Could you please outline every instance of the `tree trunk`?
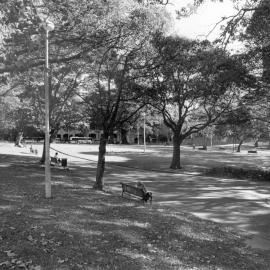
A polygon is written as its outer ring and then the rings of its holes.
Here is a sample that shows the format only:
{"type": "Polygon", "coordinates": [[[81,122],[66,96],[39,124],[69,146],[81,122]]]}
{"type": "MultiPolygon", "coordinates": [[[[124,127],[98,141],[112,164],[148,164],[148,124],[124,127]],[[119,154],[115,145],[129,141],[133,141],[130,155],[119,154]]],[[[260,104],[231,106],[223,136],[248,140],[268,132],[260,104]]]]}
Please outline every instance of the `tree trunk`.
{"type": "Polygon", "coordinates": [[[173,141],[173,154],[172,161],[170,167],[172,169],[180,169],[182,168],[180,162],[180,146],[182,142],[182,141],[178,133],[179,132],[175,133],[174,132],[173,141]]]}
{"type": "Polygon", "coordinates": [[[19,132],[16,139],[15,146],[22,147],[22,142],[21,144],[23,137],[23,136],[22,132],[19,132]]]}
{"type": "Polygon", "coordinates": [[[258,148],[259,144],[259,140],[258,138],[255,142],[254,147],[258,148]]]}
{"type": "MultiPolygon", "coordinates": [[[[43,147],[42,156],[40,160],[40,163],[43,164],[45,163],[45,137],[44,140],[43,147]]],[[[49,141],[51,144],[54,137],[55,139],[55,136],[52,136],[50,133],[50,137],[49,141]]]]}
{"type": "Polygon", "coordinates": [[[240,141],[237,148],[237,152],[240,152],[241,148],[242,143],[243,145],[244,140],[240,140],[240,141]]]}
{"type": "Polygon", "coordinates": [[[127,130],[123,129],[121,129],[121,144],[129,144],[127,138],[127,130]]]}
{"type": "Polygon", "coordinates": [[[40,163],[43,164],[45,163],[45,137],[44,140],[43,147],[42,156],[40,160],[40,163]]]}
{"type": "Polygon", "coordinates": [[[103,177],[105,169],[105,163],[106,147],[108,136],[109,135],[104,135],[106,136],[102,136],[102,137],[100,140],[99,148],[98,161],[96,175],[96,181],[93,187],[94,188],[99,190],[103,190],[104,186],[104,181],[103,177]]]}
{"type": "Polygon", "coordinates": [[[208,136],[204,135],[203,140],[203,149],[207,149],[207,137],[208,136]]]}

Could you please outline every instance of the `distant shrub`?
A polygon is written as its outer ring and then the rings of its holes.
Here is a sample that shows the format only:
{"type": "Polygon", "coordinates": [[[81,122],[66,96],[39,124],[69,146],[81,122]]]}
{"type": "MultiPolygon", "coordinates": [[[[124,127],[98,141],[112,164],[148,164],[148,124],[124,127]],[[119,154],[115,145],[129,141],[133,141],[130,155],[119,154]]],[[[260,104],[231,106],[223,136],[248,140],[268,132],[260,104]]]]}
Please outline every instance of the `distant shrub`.
{"type": "Polygon", "coordinates": [[[161,143],[163,143],[167,142],[168,139],[167,136],[160,134],[158,137],[158,141],[161,143]]]}
{"type": "Polygon", "coordinates": [[[270,171],[261,169],[256,169],[242,168],[231,166],[228,166],[224,167],[219,167],[213,168],[207,171],[205,175],[214,176],[225,176],[238,179],[249,179],[257,181],[270,181],[270,171]]]}

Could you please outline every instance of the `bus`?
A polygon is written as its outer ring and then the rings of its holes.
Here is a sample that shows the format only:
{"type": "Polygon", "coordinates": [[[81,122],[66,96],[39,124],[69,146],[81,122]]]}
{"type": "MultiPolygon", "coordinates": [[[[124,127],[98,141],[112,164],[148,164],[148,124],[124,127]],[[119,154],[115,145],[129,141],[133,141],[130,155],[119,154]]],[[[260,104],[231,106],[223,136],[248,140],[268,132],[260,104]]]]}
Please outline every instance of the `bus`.
{"type": "Polygon", "coordinates": [[[90,137],[70,137],[70,143],[85,144],[91,144],[93,143],[93,139],[90,137]]]}

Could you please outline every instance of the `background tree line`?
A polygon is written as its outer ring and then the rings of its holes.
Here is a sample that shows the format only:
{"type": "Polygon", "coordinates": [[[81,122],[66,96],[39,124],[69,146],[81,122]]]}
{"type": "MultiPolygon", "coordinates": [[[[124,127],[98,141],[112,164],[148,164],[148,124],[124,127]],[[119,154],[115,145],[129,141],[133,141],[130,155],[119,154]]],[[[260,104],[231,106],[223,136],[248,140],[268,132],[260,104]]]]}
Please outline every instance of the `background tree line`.
{"type": "MultiPolygon", "coordinates": [[[[174,36],[167,36],[172,20],[164,7],[170,1],[137,1],[133,0],[119,1],[115,0],[105,1],[72,1],[13,0],[0,2],[1,25],[0,48],[0,94],[2,113],[2,130],[14,127],[21,130],[28,125],[41,130],[44,124],[44,82],[43,77],[44,55],[44,31],[41,26],[42,21],[47,17],[55,23],[55,30],[50,33],[50,70],[49,74],[50,98],[50,121],[52,139],[56,134],[61,126],[73,126],[82,121],[93,123],[104,132],[100,144],[95,187],[102,190],[104,186],[103,176],[105,168],[106,146],[109,138],[115,129],[123,130],[135,124],[145,110],[159,115],[173,135],[173,148],[171,168],[181,168],[180,155],[180,146],[184,139],[213,125],[221,126],[227,130],[232,123],[242,132],[255,123],[264,123],[264,133],[268,126],[268,76],[269,66],[266,42],[269,28],[260,26],[262,16],[267,24],[269,19],[269,1],[252,1],[252,7],[248,0],[234,17],[228,18],[220,39],[215,42],[190,40],[174,36]],[[237,39],[246,43],[246,51],[232,55],[226,49],[227,43],[237,39]]],[[[191,12],[188,7],[175,13],[185,16],[191,12]]],[[[193,7],[203,4],[203,1],[195,1],[193,7]]]]}

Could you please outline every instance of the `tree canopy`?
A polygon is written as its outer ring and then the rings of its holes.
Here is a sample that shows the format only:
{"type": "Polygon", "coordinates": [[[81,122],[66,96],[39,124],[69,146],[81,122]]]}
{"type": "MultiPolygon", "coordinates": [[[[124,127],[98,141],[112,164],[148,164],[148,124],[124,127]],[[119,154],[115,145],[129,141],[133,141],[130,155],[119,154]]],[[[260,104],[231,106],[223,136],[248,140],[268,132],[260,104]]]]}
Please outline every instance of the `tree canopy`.
{"type": "MultiPolygon", "coordinates": [[[[170,26],[170,18],[164,8],[170,1],[143,1],[127,0],[123,1],[111,0],[104,1],[46,0],[12,0],[0,2],[1,31],[0,42],[0,96],[8,103],[7,96],[14,92],[21,101],[18,111],[27,116],[23,119],[42,127],[44,104],[43,91],[44,87],[43,76],[45,38],[43,24],[46,19],[55,23],[55,30],[49,33],[50,49],[49,61],[51,66],[49,72],[50,96],[50,117],[51,129],[57,132],[61,125],[69,126],[84,119],[102,129],[103,137],[100,143],[99,158],[97,170],[96,187],[102,189],[104,184],[103,179],[105,164],[106,144],[115,129],[124,130],[132,126],[140,116],[143,108],[147,106],[147,110],[152,110],[162,115],[164,123],[173,132],[174,150],[171,168],[180,168],[180,146],[183,140],[191,135],[202,131],[232,110],[245,98],[245,106],[249,108],[259,91],[266,97],[267,82],[270,58],[266,50],[268,25],[268,1],[248,1],[241,7],[236,15],[222,19],[227,22],[220,40],[225,46],[221,48],[207,41],[190,40],[173,36],[166,36],[165,32],[170,26]],[[249,54],[231,55],[225,50],[227,43],[234,39],[247,40],[249,54]]],[[[187,16],[199,6],[203,4],[204,0],[194,0],[192,6],[185,7],[179,12],[179,16],[187,16]]],[[[261,100],[256,103],[258,107],[261,100]]]]}
{"type": "Polygon", "coordinates": [[[158,35],[154,40],[157,55],[156,60],[157,64],[151,75],[150,82],[152,90],[150,93],[152,98],[151,104],[163,115],[164,122],[172,131],[174,135],[174,153],[171,168],[180,168],[180,146],[183,140],[192,134],[197,133],[216,121],[225,113],[229,111],[239,96],[242,87],[250,87],[252,83],[253,79],[249,76],[247,71],[238,59],[230,56],[222,50],[214,47],[207,41],[200,42],[174,37],[163,37],[158,35]]]}

